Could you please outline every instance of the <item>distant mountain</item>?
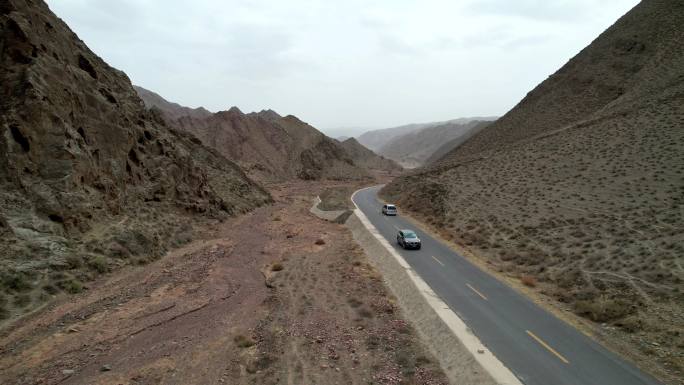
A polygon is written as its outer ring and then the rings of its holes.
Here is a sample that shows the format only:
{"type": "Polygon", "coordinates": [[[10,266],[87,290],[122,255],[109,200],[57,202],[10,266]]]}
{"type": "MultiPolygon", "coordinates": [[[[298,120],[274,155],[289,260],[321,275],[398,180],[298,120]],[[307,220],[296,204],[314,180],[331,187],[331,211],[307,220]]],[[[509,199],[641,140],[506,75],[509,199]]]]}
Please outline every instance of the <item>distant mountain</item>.
{"type": "MultiPolygon", "coordinates": [[[[611,326],[623,342],[630,341],[637,358],[651,360],[651,353],[642,354],[643,341],[656,341],[664,357],[676,357],[683,344],[681,336],[675,339],[669,331],[680,330],[684,308],[684,277],[681,260],[684,253],[684,22],[684,1],[643,0],[551,76],[532,90],[511,111],[430,166],[398,178],[384,188],[382,194],[424,220],[510,276],[526,277],[525,282],[569,305],[582,316],[611,326]]],[[[684,360],[672,359],[661,365],[662,372],[684,379],[684,360]]]]}
{"type": "Polygon", "coordinates": [[[350,138],[349,136],[340,136],[336,138],[335,139],[341,142],[343,142],[350,138]]]}
{"type": "Polygon", "coordinates": [[[368,131],[357,137],[358,141],[366,147],[374,151],[380,150],[380,148],[391,140],[399,136],[426,128],[450,123],[459,124],[464,124],[474,120],[487,121],[491,121],[496,119],[496,117],[473,117],[471,118],[460,118],[446,121],[425,123],[417,123],[382,129],[379,129],[368,131]]]}
{"type": "Polygon", "coordinates": [[[43,1],[4,0],[0,4],[0,132],[0,317],[0,321],[31,310],[61,291],[73,293],[84,290],[83,282],[118,266],[143,263],[162,255],[171,247],[192,238],[192,224],[202,220],[240,214],[272,200],[269,194],[248,178],[238,166],[186,133],[170,128],[156,113],[147,111],[124,73],[110,66],[88,48],[43,1]]]}
{"type": "Polygon", "coordinates": [[[262,181],[281,181],[295,177],[303,179],[361,179],[369,177],[367,170],[355,164],[351,157],[337,141],[326,136],[313,127],[293,116],[283,117],[271,110],[266,110],[245,114],[236,107],[215,113],[197,114],[197,110],[189,109],[167,101],[155,93],[147,91],[140,94],[148,107],[157,108],[163,113],[167,121],[179,129],[193,134],[204,144],[215,149],[244,168],[250,176],[262,181]],[[154,95],[153,99],[148,99],[148,95],[154,95]],[[167,112],[171,106],[171,115],[167,112]]]}
{"type": "Polygon", "coordinates": [[[357,141],[372,151],[377,151],[385,144],[394,138],[405,134],[411,132],[433,125],[433,123],[426,123],[424,124],[412,124],[389,128],[368,131],[357,137],[357,141]]]}
{"type": "Polygon", "coordinates": [[[377,154],[363,146],[354,138],[349,138],[342,142],[341,141],[342,146],[351,157],[356,164],[367,169],[394,172],[398,172],[403,169],[400,165],[391,159],[387,159],[377,154]]]}
{"type": "Polygon", "coordinates": [[[474,125],[466,130],[463,134],[445,142],[436,149],[432,153],[428,158],[423,161],[422,165],[429,165],[437,161],[451,151],[465,142],[471,137],[493,123],[490,121],[477,121],[474,125]]]}
{"type": "Polygon", "coordinates": [[[475,120],[464,123],[455,123],[451,122],[444,124],[436,125],[413,131],[395,137],[383,145],[378,151],[378,153],[390,159],[393,159],[406,168],[414,168],[422,166],[440,148],[444,153],[448,152],[445,146],[455,146],[448,149],[452,149],[457,145],[491,122],[486,122],[475,120]]]}

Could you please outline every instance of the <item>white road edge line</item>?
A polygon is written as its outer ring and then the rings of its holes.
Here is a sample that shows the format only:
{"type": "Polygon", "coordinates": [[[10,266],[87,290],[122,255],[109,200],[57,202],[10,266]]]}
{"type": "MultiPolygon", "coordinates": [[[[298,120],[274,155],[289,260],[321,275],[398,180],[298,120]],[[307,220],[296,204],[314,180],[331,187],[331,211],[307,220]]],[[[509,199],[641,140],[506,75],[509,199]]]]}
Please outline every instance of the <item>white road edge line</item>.
{"type": "Polygon", "coordinates": [[[431,256],[432,258],[442,266],[445,266],[444,263],[442,263],[439,259],[434,256],[431,256]]]}
{"type": "Polygon", "coordinates": [[[354,196],[360,191],[377,186],[372,186],[357,190],[352,194],[351,199],[356,208],[354,212],[362,223],[367,229],[387,250],[407,272],[409,276],[428,303],[442,320],[463,344],[473,357],[491,376],[494,380],[500,384],[513,385],[523,385],[519,379],[497,358],[489,351],[492,354],[479,354],[478,352],[484,345],[469,329],[461,318],[456,315],[437,295],[429,286],[410,266],[379,232],[354,201],[354,196]]]}

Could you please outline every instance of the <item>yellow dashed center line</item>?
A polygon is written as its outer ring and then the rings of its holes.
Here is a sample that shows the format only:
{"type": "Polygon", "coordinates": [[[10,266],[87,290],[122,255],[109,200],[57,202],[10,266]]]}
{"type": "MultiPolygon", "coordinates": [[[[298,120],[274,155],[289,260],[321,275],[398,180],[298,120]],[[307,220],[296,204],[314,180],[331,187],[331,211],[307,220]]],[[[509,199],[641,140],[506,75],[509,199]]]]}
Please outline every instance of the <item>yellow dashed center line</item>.
{"type": "Polygon", "coordinates": [[[470,284],[466,283],[466,284],[471,290],[477,294],[482,298],[485,300],[487,300],[487,297],[481,293],[476,289],[472,286],[470,284]]]}
{"type": "Polygon", "coordinates": [[[445,266],[441,261],[434,256],[432,256],[433,259],[442,266],[445,266]]]}
{"type": "Polygon", "coordinates": [[[534,339],[545,348],[559,358],[560,360],[566,364],[569,364],[569,361],[566,359],[559,353],[542,340],[529,330],[526,330],[526,333],[534,339]]]}

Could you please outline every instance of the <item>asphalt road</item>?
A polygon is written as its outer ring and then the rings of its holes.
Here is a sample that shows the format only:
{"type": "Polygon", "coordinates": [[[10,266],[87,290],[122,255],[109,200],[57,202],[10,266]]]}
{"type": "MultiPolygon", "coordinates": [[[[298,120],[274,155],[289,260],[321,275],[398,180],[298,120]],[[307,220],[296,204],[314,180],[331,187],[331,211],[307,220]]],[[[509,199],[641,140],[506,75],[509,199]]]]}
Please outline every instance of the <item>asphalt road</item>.
{"type": "Polygon", "coordinates": [[[380,212],[382,205],[376,198],[380,185],[358,191],[353,197],[353,201],[364,213],[378,230],[446,304],[468,325],[484,345],[526,385],[631,385],[660,384],[658,381],[607,350],[568,324],[557,318],[508,286],[474,265],[439,241],[414,226],[401,216],[401,207],[397,217],[383,216],[380,212]],[[397,229],[413,229],[422,241],[422,250],[402,250],[396,243],[397,229]]]}

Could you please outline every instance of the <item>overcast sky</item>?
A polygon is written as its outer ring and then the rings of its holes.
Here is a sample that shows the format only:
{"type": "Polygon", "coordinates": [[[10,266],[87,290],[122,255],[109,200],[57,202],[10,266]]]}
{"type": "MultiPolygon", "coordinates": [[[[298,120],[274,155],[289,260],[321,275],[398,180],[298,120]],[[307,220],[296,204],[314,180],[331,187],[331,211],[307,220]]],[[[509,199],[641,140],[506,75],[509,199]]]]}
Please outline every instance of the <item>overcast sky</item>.
{"type": "Polygon", "coordinates": [[[528,91],[555,71],[637,3],[637,0],[339,0],[193,0],[48,0],[51,9],[69,25],[88,46],[111,65],[126,72],[134,83],[159,93],[167,99],[192,107],[203,106],[215,112],[235,105],[245,112],[271,108],[284,115],[293,114],[333,136],[344,134],[340,127],[381,128],[415,122],[439,121],[467,116],[501,115],[515,105],[528,91]]]}

